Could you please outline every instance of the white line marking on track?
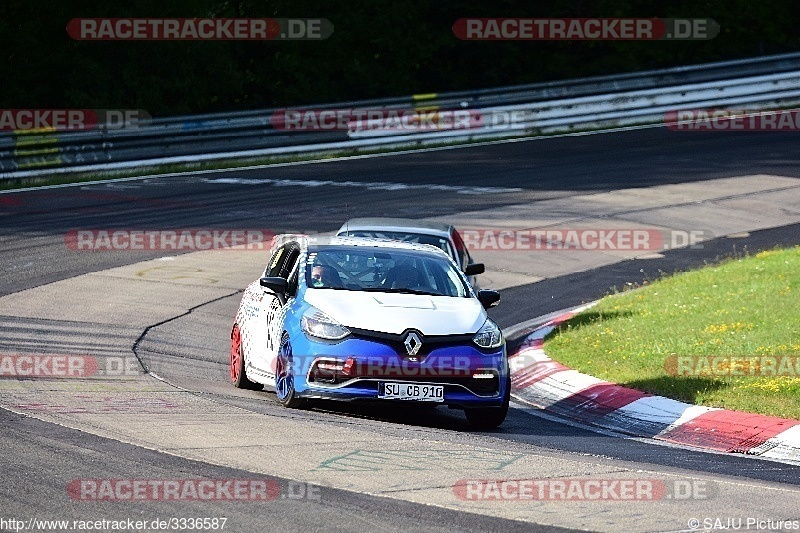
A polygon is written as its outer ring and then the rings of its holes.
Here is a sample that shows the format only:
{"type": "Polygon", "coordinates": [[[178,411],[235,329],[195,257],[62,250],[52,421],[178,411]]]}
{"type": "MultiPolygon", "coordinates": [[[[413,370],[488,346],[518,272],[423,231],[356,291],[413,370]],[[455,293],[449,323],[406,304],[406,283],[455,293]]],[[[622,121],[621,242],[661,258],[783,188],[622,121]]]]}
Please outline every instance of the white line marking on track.
{"type": "Polygon", "coordinates": [[[365,188],[369,190],[399,191],[406,190],[424,190],[454,192],[458,194],[468,194],[473,195],[495,193],[522,192],[522,188],[485,187],[473,186],[461,186],[434,184],[409,184],[390,182],[367,182],[323,180],[260,179],[254,178],[206,178],[202,180],[207,183],[253,185],[269,185],[283,187],[291,186],[312,187],[323,187],[327,186],[365,188]]]}
{"type": "MultiPolygon", "coordinates": [[[[574,132],[543,137],[527,137],[486,141],[459,145],[402,150],[372,154],[365,154],[334,158],[326,158],[313,160],[245,166],[230,168],[203,170],[197,170],[111,179],[52,185],[5,190],[0,190],[0,194],[10,194],[35,190],[41,190],[101,184],[115,183],[156,178],[185,177],[213,173],[222,173],[290,166],[331,163],[383,157],[391,157],[449,150],[465,149],[500,144],[523,142],[543,141],[567,137],[578,137],[590,135],[616,133],[644,129],[666,127],[662,124],[634,126],[585,132],[574,132]]],[[[101,169],[96,172],[105,172],[101,169]]],[[[142,163],[146,167],[146,162],[142,163]]]]}

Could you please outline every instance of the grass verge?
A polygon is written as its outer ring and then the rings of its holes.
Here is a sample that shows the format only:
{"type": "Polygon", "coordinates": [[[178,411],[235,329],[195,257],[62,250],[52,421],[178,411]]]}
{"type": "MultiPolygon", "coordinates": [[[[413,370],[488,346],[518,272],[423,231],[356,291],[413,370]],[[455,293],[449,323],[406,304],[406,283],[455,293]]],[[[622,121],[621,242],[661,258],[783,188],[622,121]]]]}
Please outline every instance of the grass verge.
{"type": "Polygon", "coordinates": [[[545,350],[553,359],[582,372],[628,387],[690,403],[790,418],[800,419],[800,246],[786,249],[767,251],[693,271],[662,278],[635,290],[609,296],[564,324],[545,338],[545,350]]]}

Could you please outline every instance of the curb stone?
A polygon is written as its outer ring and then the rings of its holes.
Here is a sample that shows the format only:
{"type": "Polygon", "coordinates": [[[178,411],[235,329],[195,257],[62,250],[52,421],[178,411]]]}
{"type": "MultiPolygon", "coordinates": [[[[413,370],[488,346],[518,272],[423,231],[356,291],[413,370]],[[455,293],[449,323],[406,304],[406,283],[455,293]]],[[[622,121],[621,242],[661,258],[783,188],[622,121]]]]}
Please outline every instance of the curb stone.
{"type": "Polygon", "coordinates": [[[512,376],[512,396],[520,402],[583,424],[638,437],[642,437],[719,452],[747,454],[794,464],[800,464],[800,420],[794,420],[689,404],[620,386],[571,369],[553,360],[543,350],[544,337],[561,324],[595,303],[582,306],[540,317],[506,330],[506,337],[521,336],[521,341],[515,342],[509,357],[512,376]]]}

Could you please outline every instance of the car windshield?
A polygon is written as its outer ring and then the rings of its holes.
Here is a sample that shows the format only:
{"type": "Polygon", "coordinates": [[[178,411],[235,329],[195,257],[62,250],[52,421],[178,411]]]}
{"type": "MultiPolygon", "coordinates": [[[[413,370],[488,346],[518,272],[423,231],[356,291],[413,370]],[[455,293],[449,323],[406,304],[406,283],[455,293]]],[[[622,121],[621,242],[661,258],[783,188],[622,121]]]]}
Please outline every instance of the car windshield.
{"type": "Polygon", "coordinates": [[[306,262],[306,283],[309,288],[320,289],[335,289],[356,291],[389,292],[456,297],[466,297],[470,295],[461,275],[452,263],[445,258],[402,250],[360,247],[338,247],[309,252],[306,262]]]}
{"type": "Polygon", "coordinates": [[[390,231],[375,229],[360,229],[358,230],[349,230],[342,233],[351,236],[392,240],[432,245],[444,251],[452,258],[457,261],[458,259],[448,239],[444,237],[403,231],[390,231]]]}

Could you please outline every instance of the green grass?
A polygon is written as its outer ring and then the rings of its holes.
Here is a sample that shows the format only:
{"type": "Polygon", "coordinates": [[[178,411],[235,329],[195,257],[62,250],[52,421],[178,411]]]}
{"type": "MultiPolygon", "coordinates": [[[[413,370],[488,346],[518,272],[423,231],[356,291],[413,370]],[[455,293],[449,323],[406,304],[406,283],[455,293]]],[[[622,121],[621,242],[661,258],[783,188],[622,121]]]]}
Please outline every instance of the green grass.
{"type": "Polygon", "coordinates": [[[767,251],[654,281],[640,288],[604,298],[596,305],[565,323],[545,339],[545,349],[550,357],[572,368],[625,386],[691,403],[790,418],[800,419],[800,366],[795,358],[791,368],[784,368],[781,376],[771,375],[767,368],[758,366],[756,360],[732,362],[733,370],[741,375],[731,375],[724,363],[712,372],[693,364],[690,371],[676,365],[676,357],[695,356],[757,357],[762,356],[788,356],[800,357],[800,246],[788,249],[767,251]]]}

